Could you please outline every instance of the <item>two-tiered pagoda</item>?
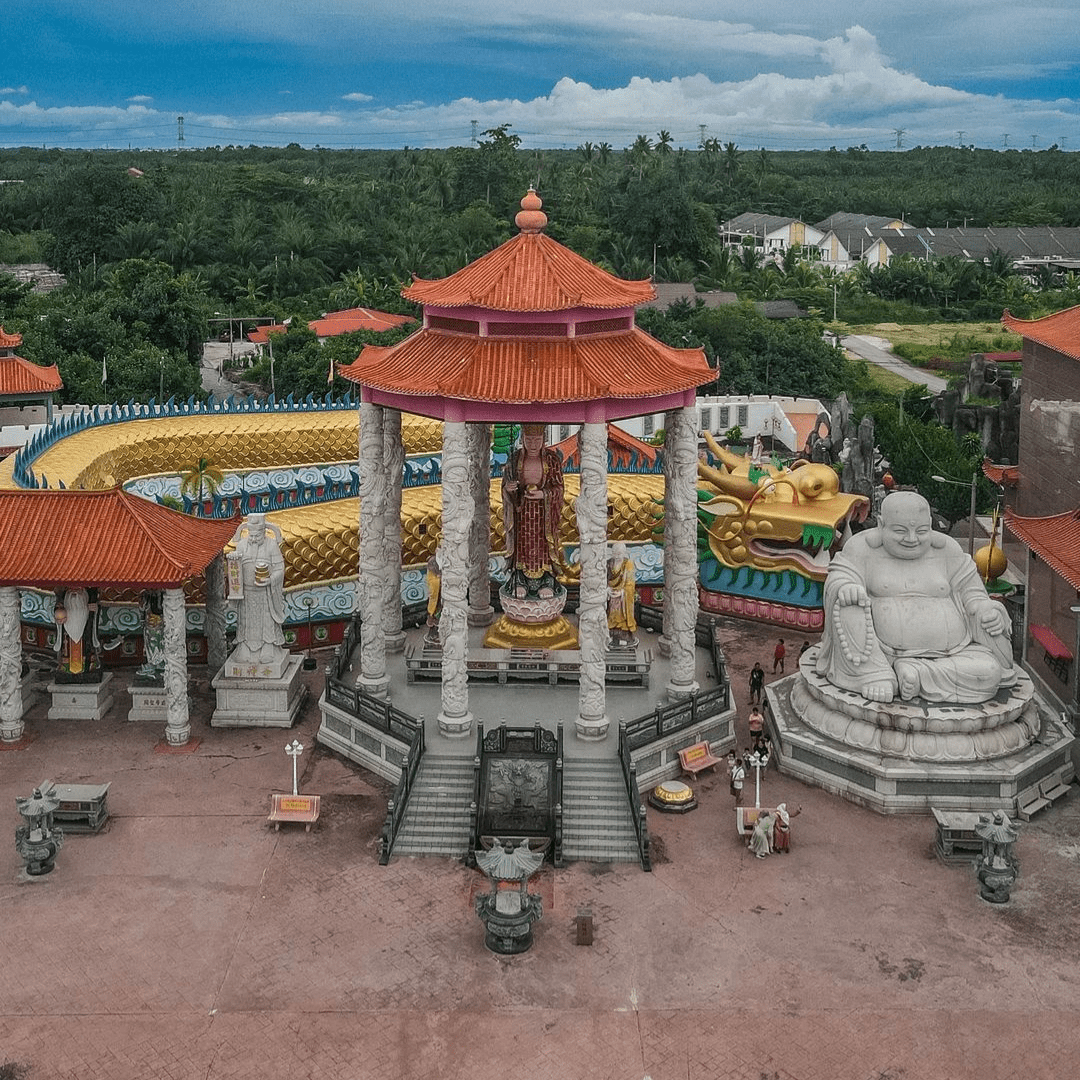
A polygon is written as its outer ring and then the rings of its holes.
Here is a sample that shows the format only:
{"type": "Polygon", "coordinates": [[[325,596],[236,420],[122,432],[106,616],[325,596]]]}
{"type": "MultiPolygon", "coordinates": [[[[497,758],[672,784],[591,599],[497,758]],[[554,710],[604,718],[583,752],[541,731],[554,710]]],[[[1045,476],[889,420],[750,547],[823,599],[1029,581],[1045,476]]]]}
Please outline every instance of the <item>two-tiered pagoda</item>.
{"type": "Polygon", "coordinates": [[[401,411],[444,420],[442,475],[442,706],[438,725],[445,736],[465,736],[472,728],[467,681],[467,626],[490,622],[492,609],[488,576],[490,423],[582,424],[580,494],[576,507],[581,568],[578,626],[581,654],[578,736],[597,739],[606,736],[605,694],[607,514],[607,422],[665,410],[665,636],[671,647],[670,695],[682,697],[695,691],[694,628],[696,620],[696,388],[715,377],[701,350],[668,348],[635,326],[634,307],[656,297],[651,282],[620,280],[547,236],[541,201],[532,189],[521,202],[517,236],[452,275],[437,281],[417,279],[402,294],[423,306],[423,329],[393,347],[368,346],[340,373],[361,386],[360,463],[361,481],[360,600],[363,619],[360,686],[377,694],[386,690],[386,598],[397,596],[397,578],[387,587],[386,566],[396,576],[400,567],[401,411]]]}

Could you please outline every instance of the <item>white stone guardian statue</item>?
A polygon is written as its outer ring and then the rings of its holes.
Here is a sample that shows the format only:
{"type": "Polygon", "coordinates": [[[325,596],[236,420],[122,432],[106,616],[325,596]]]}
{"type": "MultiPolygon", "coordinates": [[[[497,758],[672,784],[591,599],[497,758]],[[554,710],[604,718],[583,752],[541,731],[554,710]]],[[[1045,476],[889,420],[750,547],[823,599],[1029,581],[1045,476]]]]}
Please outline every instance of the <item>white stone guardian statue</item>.
{"type": "Polygon", "coordinates": [[[235,649],[229,660],[229,668],[243,666],[252,669],[249,674],[256,676],[266,674],[279,675],[288,657],[282,625],[284,620],[284,561],[281,549],[282,531],[259,513],[251,513],[234,533],[235,550],[227,555],[230,602],[237,606],[238,618],[235,649]]]}

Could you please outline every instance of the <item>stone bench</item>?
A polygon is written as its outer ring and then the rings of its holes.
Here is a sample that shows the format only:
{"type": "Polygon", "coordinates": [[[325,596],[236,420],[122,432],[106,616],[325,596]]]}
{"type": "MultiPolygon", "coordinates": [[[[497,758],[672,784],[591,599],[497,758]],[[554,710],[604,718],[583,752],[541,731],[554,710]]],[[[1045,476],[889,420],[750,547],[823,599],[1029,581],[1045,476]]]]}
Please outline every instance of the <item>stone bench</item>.
{"type": "Polygon", "coordinates": [[[46,780],[39,785],[42,794],[57,800],[59,804],[53,816],[54,823],[66,833],[98,833],[108,818],[107,795],[110,784],[64,784],[46,780]]]}
{"type": "Polygon", "coordinates": [[[1044,650],[1044,662],[1049,669],[1054,672],[1061,681],[1067,682],[1069,677],[1069,668],[1074,658],[1072,652],[1064,642],[1054,634],[1050,628],[1042,625],[1030,625],[1029,630],[1032,637],[1044,650]]]}
{"type": "Polygon", "coordinates": [[[769,814],[776,815],[776,809],[772,807],[746,807],[740,806],[735,808],[737,813],[737,831],[739,835],[745,837],[751,834],[761,814],[769,814]]]}
{"type": "Polygon", "coordinates": [[[1017,794],[1016,801],[1017,816],[1024,821],[1029,821],[1035,813],[1051,805],[1069,792],[1069,785],[1064,782],[1062,772],[1055,772],[1044,778],[1034,785],[1022,790],[1017,794]]]}
{"type": "Polygon", "coordinates": [[[969,862],[982,852],[983,842],[975,833],[974,829],[981,815],[976,812],[943,811],[930,807],[936,823],[935,852],[939,858],[946,862],[969,862]]]}
{"type": "Polygon", "coordinates": [[[678,751],[679,758],[682,771],[692,777],[696,777],[699,772],[712,768],[721,763],[721,759],[713,755],[708,742],[702,741],[678,751]]]}
{"type": "Polygon", "coordinates": [[[318,820],[320,812],[320,795],[304,795],[272,794],[271,811],[267,820],[274,823],[275,831],[279,831],[281,823],[303,823],[306,831],[310,831],[312,825],[318,820]]]}

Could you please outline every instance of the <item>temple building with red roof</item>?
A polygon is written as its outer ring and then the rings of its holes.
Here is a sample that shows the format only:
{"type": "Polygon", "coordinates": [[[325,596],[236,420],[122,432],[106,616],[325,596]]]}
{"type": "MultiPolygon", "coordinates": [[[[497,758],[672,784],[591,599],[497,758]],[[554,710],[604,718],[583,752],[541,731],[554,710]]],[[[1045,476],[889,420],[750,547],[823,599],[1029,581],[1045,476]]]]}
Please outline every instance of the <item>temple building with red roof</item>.
{"type": "MultiPolygon", "coordinates": [[[[1023,369],[1018,464],[1015,471],[1016,494],[1012,509],[1006,512],[1006,526],[1027,548],[1024,663],[1044,692],[1070,712],[1075,732],[1080,714],[1080,538],[1080,478],[1076,465],[1080,457],[1080,309],[1079,305],[1035,320],[1019,320],[1006,311],[1001,323],[1023,337],[1023,369]]],[[[1007,484],[1012,477],[1003,476],[1001,482],[1007,484]]]]}
{"type": "MultiPolygon", "coordinates": [[[[205,573],[217,578],[217,586],[207,589],[208,636],[214,623],[219,629],[215,649],[224,663],[224,613],[220,581],[223,549],[235,532],[236,520],[194,518],[116,489],[96,491],[68,490],[0,490],[0,550],[5,551],[0,573],[0,740],[16,743],[22,736],[24,711],[20,633],[20,587],[50,589],[59,592],[107,587],[162,591],[165,644],[165,741],[177,747],[189,741],[186,629],[184,582],[205,573]]],[[[108,671],[98,682],[81,686],[82,693],[103,704],[111,700],[108,671]]],[[[71,684],[50,685],[54,703],[75,693],[71,684]]]]}
{"type": "Polygon", "coordinates": [[[36,364],[20,356],[16,352],[22,342],[22,334],[6,332],[0,325],[0,425],[10,421],[4,412],[13,407],[20,409],[27,404],[45,405],[47,423],[52,419],[53,395],[63,388],[63,382],[56,365],[44,366],[36,364]]]}
{"type": "Polygon", "coordinates": [[[440,281],[416,278],[401,294],[424,308],[422,328],[394,346],[366,346],[355,361],[338,372],[360,386],[360,434],[361,512],[360,588],[362,625],[360,686],[372,694],[385,694],[387,649],[398,635],[387,631],[385,566],[394,556],[390,537],[399,516],[401,464],[396,458],[402,411],[443,420],[441,563],[442,708],[437,721],[442,736],[468,737],[474,724],[468,697],[468,628],[493,622],[488,561],[490,423],[580,425],[580,494],[576,501],[581,573],[577,629],[580,641],[578,738],[604,739],[609,729],[605,700],[608,422],[645,413],[665,413],[665,641],[671,642],[670,697],[687,697],[695,692],[694,631],[697,609],[696,523],[697,387],[716,378],[701,349],[675,349],[658,341],[635,326],[635,307],[656,296],[651,282],[621,280],[547,236],[542,202],[531,188],[516,217],[517,236],[440,281]]]}
{"type": "MultiPolygon", "coordinates": [[[[382,332],[416,322],[412,316],[384,312],[362,307],[356,307],[325,313],[320,319],[310,320],[307,324],[308,328],[315,332],[320,341],[346,333],[362,330],[382,332]]],[[[267,344],[271,334],[285,333],[290,327],[286,324],[271,323],[257,328],[247,334],[248,341],[260,346],[267,344]]]]}

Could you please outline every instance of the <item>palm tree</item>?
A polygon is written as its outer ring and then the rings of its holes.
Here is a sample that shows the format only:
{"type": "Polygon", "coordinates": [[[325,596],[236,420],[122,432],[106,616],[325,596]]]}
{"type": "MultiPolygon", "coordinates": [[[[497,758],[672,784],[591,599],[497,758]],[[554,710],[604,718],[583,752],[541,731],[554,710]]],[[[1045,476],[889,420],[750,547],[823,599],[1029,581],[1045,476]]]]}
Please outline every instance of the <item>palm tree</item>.
{"type": "Polygon", "coordinates": [[[658,154],[665,155],[671,153],[673,140],[669,131],[663,129],[657,133],[657,140],[655,149],[658,154]]]}
{"type": "Polygon", "coordinates": [[[190,496],[197,493],[197,502],[201,510],[205,490],[211,498],[219,491],[225,479],[223,471],[213,464],[212,458],[200,457],[196,464],[181,473],[180,480],[180,488],[181,494],[190,496]]]}
{"type": "Polygon", "coordinates": [[[724,144],[724,171],[729,184],[733,183],[739,170],[741,156],[737,146],[732,140],[724,144]]]}

